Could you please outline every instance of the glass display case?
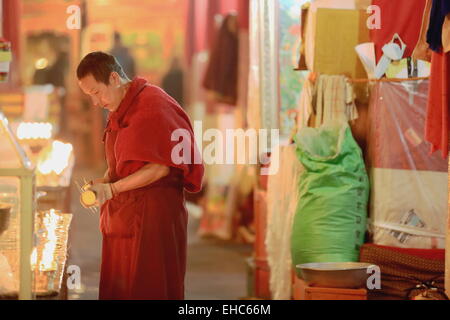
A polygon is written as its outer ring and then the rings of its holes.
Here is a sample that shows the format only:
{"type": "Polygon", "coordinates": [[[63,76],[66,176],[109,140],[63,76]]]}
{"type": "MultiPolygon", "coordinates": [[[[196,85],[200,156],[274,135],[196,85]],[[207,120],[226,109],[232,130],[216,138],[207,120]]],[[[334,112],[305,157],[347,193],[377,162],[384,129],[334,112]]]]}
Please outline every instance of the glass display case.
{"type": "Polygon", "coordinates": [[[33,277],[30,257],[33,249],[34,231],[35,225],[34,221],[35,203],[35,175],[30,162],[23,150],[18,143],[10,128],[6,118],[0,111],[0,297],[18,298],[25,300],[34,298],[33,291],[33,277]]]}
{"type": "MultiPolygon", "coordinates": [[[[45,299],[62,298],[61,294],[66,265],[68,236],[72,215],[53,209],[56,202],[50,203],[46,202],[44,206],[36,205],[36,178],[34,169],[36,165],[31,162],[17,140],[9,125],[7,118],[0,111],[0,299],[45,299]]],[[[57,162],[52,162],[46,165],[53,170],[61,165],[57,162]]],[[[61,160],[61,151],[57,158],[61,160]]],[[[39,161],[36,167],[39,171],[39,161]]],[[[41,191],[37,193],[46,194],[41,191]]]]}

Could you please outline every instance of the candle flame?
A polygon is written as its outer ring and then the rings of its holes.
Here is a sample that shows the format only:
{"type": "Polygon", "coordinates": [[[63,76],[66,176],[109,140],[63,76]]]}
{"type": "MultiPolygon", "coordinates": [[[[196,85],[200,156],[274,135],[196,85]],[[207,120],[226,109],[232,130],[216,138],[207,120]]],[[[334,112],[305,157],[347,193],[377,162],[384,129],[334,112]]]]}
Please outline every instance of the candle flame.
{"type": "Polygon", "coordinates": [[[17,131],[17,136],[21,141],[26,139],[30,140],[43,139],[50,139],[52,135],[53,126],[49,123],[39,123],[23,122],[18,125],[17,131]]]}
{"type": "Polygon", "coordinates": [[[45,238],[45,243],[42,251],[39,255],[38,249],[34,248],[31,255],[31,261],[32,269],[35,270],[37,266],[40,271],[52,271],[57,269],[56,260],[55,261],[56,254],[57,240],[58,242],[57,232],[58,226],[62,218],[61,216],[56,213],[54,209],[49,210],[51,211],[46,212],[43,218],[43,222],[45,238]]]}
{"type": "Polygon", "coordinates": [[[71,155],[72,155],[73,147],[71,144],[66,144],[62,142],[58,141],[54,141],[51,147],[48,152],[44,153],[40,158],[37,165],[39,172],[45,175],[50,174],[52,171],[59,175],[68,167],[71,155]]]}

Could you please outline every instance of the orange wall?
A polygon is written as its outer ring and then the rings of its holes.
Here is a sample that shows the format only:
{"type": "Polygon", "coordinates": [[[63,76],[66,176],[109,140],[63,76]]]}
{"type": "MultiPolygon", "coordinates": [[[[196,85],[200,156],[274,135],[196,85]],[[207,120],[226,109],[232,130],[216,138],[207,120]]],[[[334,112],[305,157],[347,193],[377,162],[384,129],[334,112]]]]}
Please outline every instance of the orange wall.
{"type": "MultiPolygon", "coordinates": [[[[139,75],[146,77],[151,81],[158,84],[164,72],[169,68],[172,56],[177,55],[183,58],[186,21],[187,0],[86,0],[87,21],[88,25],[99,24],[107,24],[114,30],[118,31],[122,34],[124,43],[130,47],[132,53],[137,59],[137,66],[139,75]]],[[[65,12],[69,5],[80,5],[81,0],[23,0],[22,26],[24,34],[46,31],[53,31],[70,35],[72,39],[72,48],[74,64],[80,59],[80,30],[67,30],[66,21],[69,15],[65,12]]],[[[105,52],[110,48],[104,48],[105,52]]]]}

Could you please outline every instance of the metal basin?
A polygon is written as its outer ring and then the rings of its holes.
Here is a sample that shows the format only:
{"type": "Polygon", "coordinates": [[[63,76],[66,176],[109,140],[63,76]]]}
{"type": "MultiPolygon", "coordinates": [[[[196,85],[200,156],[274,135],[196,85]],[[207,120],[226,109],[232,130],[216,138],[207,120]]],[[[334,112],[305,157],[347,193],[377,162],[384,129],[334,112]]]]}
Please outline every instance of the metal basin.
{"type": "Polygon", "coordinates": [[[298,276],[306,282],[309,286],[332,288],[366,288],[369,275],[367,271],[368,268],[375,265],[369,263],[349,262],[340,262],[338,263],[312,263],[297,265],[296,267],[298,276]]]}

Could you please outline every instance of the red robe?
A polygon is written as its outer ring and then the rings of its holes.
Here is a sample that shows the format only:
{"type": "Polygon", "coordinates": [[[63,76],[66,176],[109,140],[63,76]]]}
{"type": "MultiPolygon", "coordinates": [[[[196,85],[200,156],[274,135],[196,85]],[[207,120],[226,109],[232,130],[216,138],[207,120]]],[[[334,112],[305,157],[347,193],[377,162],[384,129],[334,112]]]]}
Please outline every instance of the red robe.
{"type": "Polygon", "coordinates": [[[195,164],[194,159],[200,159],[194,140],[194,135],[189,118],[177,103],[161,89],[151,85],[141,78],[135,78],[117,110],[110,115],[104,138],[106,155],[111,182],[125,178],[149,163],[162,164],[171,167],[169,175],[145,187],[119,194],[102,206],[100,218],[100,227],[103,237],[102,258],[99,299],[184,299],[184,281],[186,265],[187,231],[187,212],[185,206],[184,189],[193,192],[200,191],[204,170],[203,163],[195,164]],[[191,164],[187,163],[175,164],[171,157],[172,149],[179,141],[171,141],[172,131],[182,128],[189,132],[191,164]]]}

